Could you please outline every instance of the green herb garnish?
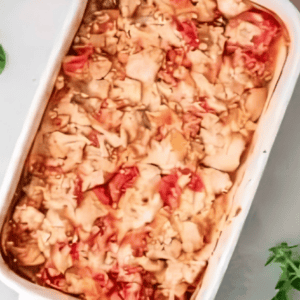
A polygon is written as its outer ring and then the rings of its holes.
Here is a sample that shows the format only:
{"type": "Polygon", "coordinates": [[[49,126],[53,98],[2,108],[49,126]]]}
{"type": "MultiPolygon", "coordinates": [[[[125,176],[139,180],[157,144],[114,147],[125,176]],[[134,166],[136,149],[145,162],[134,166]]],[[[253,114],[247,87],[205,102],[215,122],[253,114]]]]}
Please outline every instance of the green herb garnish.
{"type": "Polygon", "coordinates": [[[275,288],[275,289],[279,290],[275,297],[272,298],[272,300],[288,300],[288,292],[294,289],[300,291],[300,258],[296,251],[291,250],[299,246],[298,245],[290,246],[286,243],[281,243],[279,246],[268,249],[272,253],[267,262],[265,266],[269,265],[271,262],[280,263],[282,271],[283,271],[279,280],[275,288]]]}
{"type": "Polygon", "coordinates": [[[2,73],[5,67],[6,63],[6,55],[4,50],[1,44],[0,47],[0,74],[2,73]]]}

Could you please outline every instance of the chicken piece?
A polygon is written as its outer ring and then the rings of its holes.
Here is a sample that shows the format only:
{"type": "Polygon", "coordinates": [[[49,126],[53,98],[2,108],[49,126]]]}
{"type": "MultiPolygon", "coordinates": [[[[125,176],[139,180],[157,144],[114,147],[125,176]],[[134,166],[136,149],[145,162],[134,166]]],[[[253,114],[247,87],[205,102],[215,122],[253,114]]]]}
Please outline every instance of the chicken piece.
{"type": "Polygon", "coordinates": [[[216,97],[222,100],[229,101],[235,98],[239,98],[243,93],[247,89],[252,89],[255,85],[255,78],[252,77],[244,67],[242,62],[237,62],[242,65],[234,65],[233,58],[228,56],[224,57],[224,61],[221,67],[217,83],[215,87],[215,93],[216,97]]]}
{"type": "Polygon", "coordinates": [[[191,71],[197,73],[202,74],[206,72],[207,72],[207,65],[212,62],[211,61],[210,58],[201,51],[202,50],[196,49],[198,50],[190,51],[187,53],[187,57],[191,63],[192,64],[191,71]]]}
{"type": "Polygon", "coordinates": [[[136,110],[132,110],[124,113],[120,129],[122,135],[122,131],[124,131],[124,136],[126,136],[127,144],[128,144],[134,141],[143,132],[141,132],[143,128],[142,123],[142,118],[140,112],[134,111],[136,110]]]}
{"type": "Polygon", "coordinates": [[[19,265],[24,266],[36,266],[41,264],[45,262],[45,258],[43,254],[41,252],[35,240],[31,240],[24,245],[24,247],[20,247],[14,246],[13,242],[7,242],[7,248],[14,256],[17,260],[19,265]]]}
{"type": "Polygon", "coordinates": [[[178,297],[183,296],[188,286],[181,284],[185,282],[191,283],[195,280],[199,273],[202,271],[206,264],[205,262],[194,262],[190,264],[186,264],[182,262],[168,260],[167,263],[168,265],[165,272],[164,277],[162,281],[162,288],[166,291],[164,291],[166,296],[172,294],[178,297]]]}
{"type": "Polygon", "coordinates": [[[76,201],[74,193],[75,184],[74,183],[76,179],[76,174],[72,173],[67,173],[67,174],[48,176],[46,182],[46,187],[42,189],[44,196],[43,204],[45,208],[50,209],[58,210],[62,209],[66,205],[75,208],[76,204],[76,201]]]}
{"type": "Polygon", "coordinates": [[[228,192],[232,185],[232,183],[228,174],[214,169],[208,168],[204,168],[201,173],[208,177],[206,181],[210,183],[212,190],[212,192],[217,195],[219,194],[226,193],[228,192]]]}
{"type": "Polygon", "coordinates": [[[210,83],[206,77],[202,74],[195,72],[191,72],[191,75],[196,85],[197,90],[200,97],[205,97],[206,101],[206,102],[210,108],[214,110],[218,113],[220,113],[227,110],[227,108],[225,104],[214,97],[215,86],[210,83]]]}
{"type": "Polygon", "coordinates": [[[95,169],[95,165],[92,161],[86,160],[78,166],[78,174],[79,174],[82,181],[82,189],[81,187],[82,192],[84,192],[98,185],[104,184],[105,180],[104,179],[104,173],[102,169],[99,170],[95,169]]]}
{"type": "Polygon", "coordinates": [[[201,124],[201,128],[202,127],[209,130],[210,129],[216,124],[218,123],[219,119],[220,118],[216,115],[211,113],[206,113],[203,117],[201,124]]]}
{"type": "Polygon", "coordinates": [[[217,7],[217,5],[215,1],[213,0],[192,0],[192,1],[195,6],[198,16],[197,20],[198,19],[201,22],[210,22],[214,20],[215,16],[215,11],[217,7]]]}
{"type": "Polygon", "coordinates": [[[89,67],[91,75],[94,80],[100,80],[104,78],[109,72],[110,71],[112,66],[112,62],[108,59],[107,58],[102,56],[98,56],[98,60],[97,61],[93,61],[89,63],[89,67]]]}
{"type": "Polygon", "coordinates": [[[67,135],[57,131],[50,134],[47,139],[46,142],[48,146],[51,157],[56,160],[63,159],[62,163],[61,168],[66,172],[70,171],[80,163],[82,162],[83,148],[88,145],[92,143],[86,138],[80,135],[67,135]]]}
{"type": "Polygon", "coordinates": [[[144,163],[153,164],[158,166],[163,170],[170,170],[174,168],[175,167],[183,167],[183,161],[180,160],[180,156],[173,149],[173,147],[170,141],[170,135],[167,136],[167,137],[160,142],[153,140],[151,142],[150,147],[148,151],[148,156],[144,159],[141,161],[144,163]]]}
{"type": "Polygon", "coordinates": [[[45,186],[45,182],[41,179],[37,177],[33,176],[29,184],[23,187],[23,190],[26,194],[29,199],[31,204],[29,204],[37,209],[39,209],[42,203],[43,199],[43,195],[42,188],[46,187],[45,186]]]}
{"type": "Polygon", "coordinates": [[[128,104],[133,106],[136,105],[140,104],[141,98],[141,84],[142,83],[137,80],[129,79],[130,78],[125,78],[125,80],[115,80],[112,88],[109,94],[109,96],[111,99],[116,101],[121,100],[128,100],[129,102],[128,104]]]}
{"type": "Polygon", "coordinates": [[[246,111],[252,116],[250,117],[251,121],[256,122],[260,116],[263,110],[268,94],[268,89],[265,87],[261,88],[250,89],[248,95],[246,96],[245,107],[246,111]]]}
{"type": "Polygon", "coordinates": [[[135,258],[135,261],[147,271],[149,272],[153,272],[153,273],[162,271],[165,265],[165,263],[161,260],[152,260],[145,256],[141,256],[143,257],[139,257],[135,258]]]}
{"type": "MultiPolygon", "coordinates": [[[[55,245],[68,242],[68,238],[67,234],[68,234],[74,230],[72,225],[69,220],[64,217],[61,211],[58,211],[53,209],[49,209],[41,227],[37,232],[37,237],[39,249],[43,253],[46,258],[50,258],[52,246],[55,245]]],[[[69,210],[74,211],[74,207],[69,210]]]]}
{"type": "Polygon", "coordinates": [[[54,110],[57,114],[58,116],[56,117],[61,118],[60,116],[69,116],[68,121],[69,119],[69,122],[84,126],[89,126],[90,122],[85,111],[77,104],[76,103],[72,103],[60,102],[54,110]]]}
{"type": "Polygon", "coordinates": [[[188,252],[194,252],[200,249],[204,245],[203,238],[200,234],[198,228],[198,227],[195,223],[188,221],[182,222],[178,220],[176,222],[182,242],[182,247],[183,251],[188,252]]]}
{"type": "Polygon", "coordinates": [[[120,0],[119,4],[119,8],[121,12],[121,14],[123,18],[130,18],[134,13],[138,7],[141,3],[141,1],[139,0],[120,0]]]}
{"type": "Polygon", "coordinates": [[[27,229],[30,231],[34,231],[38,229],[41,225],[44,219],[44,214],[42,213],[32,206],[23,205],[21,206],[16,206],[14,213],[12,218],[14,222],[22,224],[22,228],[23,226],[24,230],[27,229]]]}
{"type": "Polygon", "coordinates": [[[146,190],[150,191],[150,194],[155,192],[157,183],[160,181],[161,177],[161,172],[159,168],[153,165],[149,164],[138,163],[137,165],[139,170],[140,175],[139,176],[135,184],[135,186],[139,189],[146,191],[146,190]]]}
{"type": "Polygon", "coordinates": [[[68,244],[61,249],[59,248],[62,247],[58,244],[56,244],[52,247],[51,252],[51,259],[55,267],[60,273],[64,274],[66,270],[70,268],[73,264],[72,258],[70,254],[71,250],[71,249],[68,244]]]}
{"type": "Polygon", "coordinates": [[[105,99],[108,98],[109,91],[110,87],[110,85],[109,81],[105,80],[93,80],[89,82],[86,88],[82,91],[86,93],[91,97],[97,97],[101,99],[105,99]]]}
{"type": "Polygon", "coordinates": [[[82,230],[86,232],[91,232],[93,224],[97,218],[107,215],[108,211],[105,207],[99,200],[97,196],[92,192],[91,191],[84,194],[84,198],[79,206],[76,208],[75,213],[74,220],[73,220],[79,227],[80,225],[80,230],[82,230]]]}
{"type": "Polygon", "coordinates": [[[163,207],[163,203],[158,193],[152,195],[151,192],[146,193],[142,190],[137,190],[132,188],[128,188],[119,203],[119,207],[122,211],[123,215],[123,222],[124,226],[123,230],[137,229],[138,228],[152,222],[158,210],[163,207]]]}
{"type": "Polygon", "coordinates": [[[176,153],[179,159],[180,160],[184,160],[188,152],[189,144],[188,142],[180,132],[174,129],[170,132],[170,142],[172,146],[172,150],[176,153]]]}
{"type": "Polygon", "coordinates": [[[83,107],[86,112],[90,114],[96,114],[101,108],[102,102],[104,102],[100,99],[96,97],[83,97],[83,96],[79,94],[75,94],[71,101],[83,107]]]}
{"type": "Polygon", "coordinates": [[[158,111],[161,104],[161,99],[156,83],[143,83],[142,88],[142,102],[149,111],[152,112],[158,111]]]}
{"type": "Polygon", "coordinates": [[[249,10],[252,6],[250,2],[243,0],[217,0],[218,8],[222,14],[226,16],[228,18],[232,18],[245,11],[249,10]]]}
{"type": "Polygon", "coordinates": [[[249,22],[245,21],[240,21],[237,27],[235,25],[235,22],[231,22],[234,24],[232,27],[230,23],[229,24],[226,28],[225,35],[229,37],[228,43],[230,43],[232,48],[233,45],[236,45],[241,46],[246,48],[248,47],[252,48],[254,46],[253,39],[254,37],[259,36],[263,33],[262,32],[261,29],[257,26],[249,22]]]}
{"type": "Polygon", "coordinates": [[[134,45],[138,45],[144,49],[148,49],[152,47],[159,48],[160,48],[161,43],[161,39],[159,38],[159,34],[153,30],[153,27],[149,26],[149,25],[153,24],[153,20],[148,16],[146,17],[142,17],[139,23],[139,19],[137,19],[135,24],[132,24],[132,22],[125,23],[126,25],[124,26],[127,33],[130,37],[130,42],[134,45]]]}
{"type": "Polygon", "coordinates": [[[226,138],[222,147],[215,148],[216,152],[215,154],[207,155],[202,161],[204,165],[208,166],[221,171],[228,172],[233,172],[239,167],[240,163],[240,158],[245,148],[245,140],[241,134],[236,133],[232,134],[231,138],[229,137],[226,138]]]}
{"type": "Polygon", "coordinates": [[[129,57],[126,67],[126,75],[131,78],[140,81],[144,83],[154,83],[158,72],[161,66],[163,59],[163,51],[158,48],[152,47],[152,48],[144,50],[130,56],[129,57]],[[144,71],[147,70],[147,72],[144,71]]]}

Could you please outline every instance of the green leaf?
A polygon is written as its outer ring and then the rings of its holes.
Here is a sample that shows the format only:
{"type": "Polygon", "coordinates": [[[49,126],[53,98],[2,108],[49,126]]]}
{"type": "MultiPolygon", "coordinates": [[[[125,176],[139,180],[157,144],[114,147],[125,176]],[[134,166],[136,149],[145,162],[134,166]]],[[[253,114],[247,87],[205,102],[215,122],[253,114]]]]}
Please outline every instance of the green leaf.
{"type": "Polygon", "coordinates": [[[297,290],[300,291],[300,278],[297,278],[291,282],[292,287],[297,290]]]}
{"type": "Polygon", "coordinates": [[[273,299],[276,300],[288,300],[287,295],[287,294],[284,290],[280,290],[282,291],[279,291],[273,299]]]}
{"type": "Polygon", "coordinates": [[[6,55],[4,50],[1,44],[0,46],[0,74],[2,73],[6,65],[6,55]]]}
{"type": "Polygon", "coordinates": [[[280,289],[284,286],[287,281],[283,280],[279,280],[275,288],[276,289],[280,289]]]}
{"type": "MultiPolygon", "coordinates": [[[[300,262],[298,261],[293,260],[292,262],[295,266],[298,270],[300,266],[300,262]]],[[[288,265],[288,268],[287,268],[289,272],[294,273],[295,273],[295,272],[294,268],[290,265],[288,265]]]]}
{"type": "Polygon", "coordinates": [[[280,255],[277,256],[276,254],[274,261],[278,263],[285,263],[286,261],[286,256],[285,255],[279,256],[280,255]]]}
{"type": "Polygon", "coordinates": [[[270,264],[275,258],[275,255],[272,255],[267,261],[265,265],[266,266],[270,264]]]}

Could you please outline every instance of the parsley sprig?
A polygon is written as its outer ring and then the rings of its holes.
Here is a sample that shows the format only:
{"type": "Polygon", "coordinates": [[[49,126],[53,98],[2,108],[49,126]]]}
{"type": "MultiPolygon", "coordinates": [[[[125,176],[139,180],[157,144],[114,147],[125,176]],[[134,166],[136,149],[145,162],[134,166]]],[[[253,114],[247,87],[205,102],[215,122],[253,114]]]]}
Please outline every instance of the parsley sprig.
{"type": "Polygon", "coordinates": [[[280,278],[276,285],[275,289],[279,290],[275,297],[272,298],[272,300],[288,300],[288,292],[294,289],[300,291],[300,258],[295,258],[297,254],[293,249],[299,246],[298,245],[290,246],[286,243],[281,243],[280,245],[269,249],[271,255],[267,261],[266,266],[273,262],[281,264],[280,268],[282,269],[282,273],[280,278]]]}
{"type": "Polygon", "coordinates": [[[2,73],[5,67],[6,63],[6,55],[4,50],[1,44],[0,45],[0,74],[2,73]]]}

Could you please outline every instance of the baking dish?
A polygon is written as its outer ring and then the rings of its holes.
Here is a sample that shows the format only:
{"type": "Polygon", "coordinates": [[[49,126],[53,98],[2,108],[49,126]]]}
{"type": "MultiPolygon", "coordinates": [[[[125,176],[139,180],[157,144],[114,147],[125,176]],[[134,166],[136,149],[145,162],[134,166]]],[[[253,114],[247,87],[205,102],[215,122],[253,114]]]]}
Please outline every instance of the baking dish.
{"type": "MultiPolygon", "coordinates": [[[[260,140],[259,139],[255,145],[257,145],[258,144],[260,140]]],[[[13,188],[11,185],[11,190],[13,190],[13,188]]],[[[255,156],[252,155],[252,157],[256,158],[255,157],[255,156]]],[[[242,189],[238,189],[238,193],[240,190],[242,189]]],[[[241,174],[242,174],[242,169],[240,173],[241,174]]],[[[34,133],[34,131],[30,131],[33,133],[34,133]]],[[[282,113],[282,110],[279,112],[282,113]]],[[[254,171],[256,171],[255,168],[254,171]]],[[[270,107],[269,105],[269,107],[268,110],[270,107]]],[[[232,194],[234,194],[233,192],[232,194]]],[[[294,60],[294,62],[295,62],[295,61],[294,60]]],[[[296,65],[297,65],[297,64],[296,63],[296,65]]],[[[280,122],[280,119],[279,120],[280,122]]],[[[259,136],[259,135],[258,134],[258,136],[259,136]]],[[[17,164],[16,163],[16,165],[17,165],[17,164]]],[[[241,177],[242,177],[243,176],[241,176],[241,177]]],[[[244,181],[243,180],[243,182],[244,182],[244,181]]],[[[244,210],[244,207],[243,208],[244,210]]],[[[219,248],[219,247],[218,246],[218,248],[219,248]]]]}

